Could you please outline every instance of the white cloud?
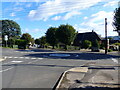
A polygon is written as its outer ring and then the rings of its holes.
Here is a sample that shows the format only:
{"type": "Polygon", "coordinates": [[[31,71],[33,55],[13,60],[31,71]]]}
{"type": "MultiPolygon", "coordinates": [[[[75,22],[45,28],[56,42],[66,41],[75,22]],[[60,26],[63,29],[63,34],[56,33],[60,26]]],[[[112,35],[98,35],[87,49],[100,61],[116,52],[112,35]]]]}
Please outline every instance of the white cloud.
{"type": "Polygon", "coordinates": [[[16,16],[15,13],[10,13],[11,18],[12,17],[16,16]]]}
{"type": "Polygon", "coordinates": [[[90,29],[94,29],[97,33],[102,35],[103,37],[105,34],[105,30],[104,32],[105,28],[104,29],[105,25],[104,27],[105,24],[105,19],[107,16],[107,21],[108,25],[107,23],[108,31],[108,35],[113,35],[111,36],[116,35],[116,32],[113,32],[112,21],[113,23],[113,12],[111,12],[99,11],[98,13],[91,15],[91,16],[87,22],[80,23],[82,24],[80,25],[86,27],[90,29]]]}
{"type": "Polygon", "coordinates": [[[66,20],[72,17],[73,16],[80,15],[81,13],[77,11],[72,11],[68,13],[62,18],[65,20],[66,20]]]}
{"type": "MultiPolygon", "coordinates": [[[[35,10],[33,11],[37,13],[34,13],[31,17],[31,10],[29,13],[28,17],[33,20],[46,20],[54,15],[62,14],[64,13],[68,13],[75,10],[76,11],[82,10],[83,9],[88,8],[96,4],[101,1],[103,0],[91,0],[93,1],[89,0],[83,0],[85,1],[81,0],[53,0],[55,1],[51,0],[53,1],[48,1],[41,5],[39,5],[39,7],[35,10]]],[[[70,17],[70,13],[68,16],[65,17],[68,18],[70,17]]]]}
{"type": "Polygon", "coordinates": [[[61,18],[61,16],[56,16],[51,19],[53,20],[60,20],[61,18]]]}
{"type": "Polygon", "coordinates": [[[106,4],[102,6],[106,7],[109,6],[113,6],[119,3],[117,2],[119,1],[113,1],[109,2],[106,4]]]}
{"type": "Polygon", "coordinates": [[[88,19],[88,17],[84,17],[84,20],[88,19]]]}

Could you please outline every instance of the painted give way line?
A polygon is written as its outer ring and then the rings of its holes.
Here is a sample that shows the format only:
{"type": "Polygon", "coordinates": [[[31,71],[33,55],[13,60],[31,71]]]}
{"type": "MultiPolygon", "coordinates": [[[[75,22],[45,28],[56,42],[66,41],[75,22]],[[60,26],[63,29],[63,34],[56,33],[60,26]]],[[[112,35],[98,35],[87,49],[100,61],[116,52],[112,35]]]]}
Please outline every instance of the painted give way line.
{"type": "Polygon", "coordinates": [[[0,72],[4,72],[12,69],[15,67],[13,67],[3,70],[0,71],[0,72]]]}

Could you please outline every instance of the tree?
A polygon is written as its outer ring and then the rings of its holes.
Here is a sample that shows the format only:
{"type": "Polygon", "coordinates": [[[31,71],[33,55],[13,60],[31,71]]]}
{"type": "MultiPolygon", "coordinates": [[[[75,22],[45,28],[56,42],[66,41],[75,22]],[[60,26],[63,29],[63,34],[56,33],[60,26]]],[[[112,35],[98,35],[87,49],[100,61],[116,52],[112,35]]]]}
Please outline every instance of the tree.
{"type": "Polygon", "coordinates": [[[86,49],[91,47],[92,43],[90,42],[92,41],[87,40],[83,41],[82,46],[82,47],[86,49]]]}
{"type": "Polygon", "coordinates": [[[16,37],[20,35],[21,35],[21,28],[20,27],[15,21],[11,20],[1,20],[0,23],[2,26],[2,37],[4,40],[4,36],[7,35],[8,35],[8,38],[15,37],[16,35],[16,37]]]}
{"type": "Polygon", "coordinates": [[[32,38],[30,34],[28,33],[24,33],[21,38],[21,39],[26,41],[26,45],[29,45],[32,40],[32,38]]]}
{"type": "Polygon", "coordinates": [[[114,20],[113,18],[114,22],[113,20],[114,30],[118,32],[118,33],[120,37],[120,7],[118,8],[116,8],[114,12],[114,20]]]}
{"type": "Polygon", "coordinates": [[[43,48],[45,47],[46,41],[46,36],[42,36],[40,39],[40,43],[43,48]]]}
{"type": "Polygon", "coordinates": [[[98,40],[96,40],[92,42],[92,47],[95,47],[99,49],[100,48],[100,44],[99,44],[98,40]]]}
{"type": "Polygon", "coordinates": [[[56,37],[56,34],[57,28],[51,27],[47,30],[46,35],[46,40],[53,48],[54,50],[54,46],[57,45],[58,41],[56,37]]]}
{"type": "Polygon", "coordinates": [[[27,40],[17,39],[15,42],[16,45],[18,45],[18,48],[21,49],[26,49],[27,42],[25,41],[27,40]]]}
{"type": "Polygon", "coordinates": [[[35,39],[35,44],[40,45],[40,39],[35,39]]]}
{"type": "Polygon", "coordinates": [[[58,39],[60,42],[65,44],[65,48],[67,51],[67,45],[71,45],[73,42],[76,35],[76,31],[72,26],[67,24],[68,25],[60,25],[57,30],[56,33],[56,35],[58,39]]]}

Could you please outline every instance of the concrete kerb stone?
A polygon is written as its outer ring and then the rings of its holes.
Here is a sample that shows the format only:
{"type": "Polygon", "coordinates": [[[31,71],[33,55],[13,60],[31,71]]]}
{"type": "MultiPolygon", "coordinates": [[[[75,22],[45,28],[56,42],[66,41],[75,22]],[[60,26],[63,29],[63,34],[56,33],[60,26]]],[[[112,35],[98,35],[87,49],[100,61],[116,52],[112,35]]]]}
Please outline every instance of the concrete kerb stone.
{"type": "Polygon", "coordinates": [[[55,89],[56,90],[58,90],[60,88],[60,84],[61,85],[64,78],[67,72],[82,72],[86,73],[88,71],[88,67],[75,67],[77,68],[72,68],[68,70],[67,70],[64,72],[63,73],[62,77],[61,77],[59,82],[58,83],[58,84],[55,89]]]}

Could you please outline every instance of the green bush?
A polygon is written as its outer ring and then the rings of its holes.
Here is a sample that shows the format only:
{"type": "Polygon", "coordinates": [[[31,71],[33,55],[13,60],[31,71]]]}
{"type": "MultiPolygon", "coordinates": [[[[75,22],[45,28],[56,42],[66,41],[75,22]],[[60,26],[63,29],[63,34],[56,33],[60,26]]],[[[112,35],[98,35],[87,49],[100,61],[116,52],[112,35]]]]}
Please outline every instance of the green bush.
{"type": "Polygon", "coordinates": [[[100,48],[100,44],[99,44],[98,40],[96,40],[92,42],[92,47],[95,47],[100,48]]]}
{"type": "Polygon", "coordinates": [[[112,49],[108,49],[108,52],[112,52],[113,50],[112,49]]]}
{"type": "Polygon", "coordinates": [[[23,40],[19,39],[15,41],[15,44],[19,46],[17,47],[20,49],[26,49],[27,42],[25,41],[27,40],[23,40]]]}
{"type": "Polygon", "coordinates": [[[90,42],[92,41],[86,40],[82,42],[82,47],[86,49],[91,47],[92,43],[90,42]]]}

